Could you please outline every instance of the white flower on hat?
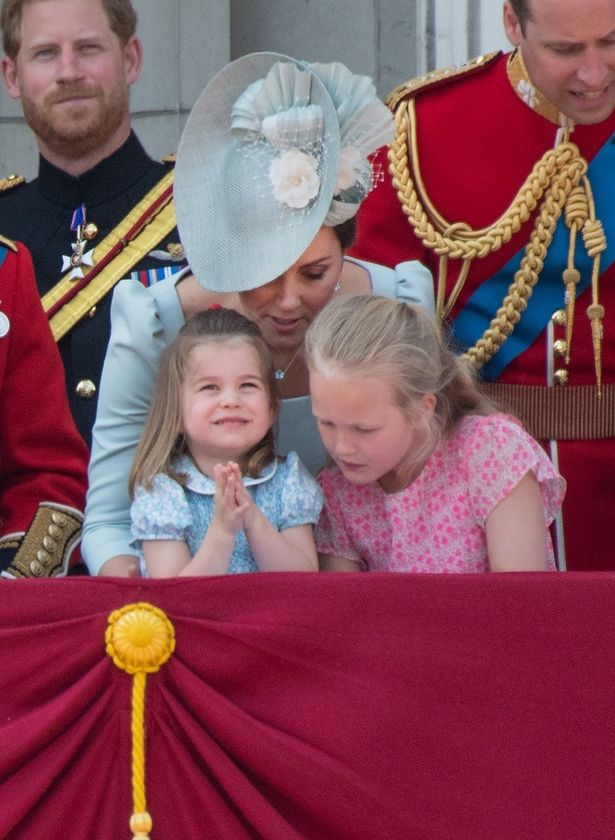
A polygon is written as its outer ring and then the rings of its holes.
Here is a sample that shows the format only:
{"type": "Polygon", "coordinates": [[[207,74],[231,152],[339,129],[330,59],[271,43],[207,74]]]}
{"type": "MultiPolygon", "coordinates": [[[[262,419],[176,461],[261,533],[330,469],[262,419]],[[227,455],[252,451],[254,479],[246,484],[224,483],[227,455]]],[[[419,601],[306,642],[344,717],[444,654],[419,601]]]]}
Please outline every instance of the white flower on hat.
{"type": "Polygon", "coordinates": [[[320,179],[317,172],[318,162],[316,158],[304,152],[291,149],[272,160],[269,169],[269,177],[273,187],[273,194],[276,200],[294,209],[300,209],[306,207],[318,194],[320,186],[320,179]]]}
{"type": "Polygon", "coordinates": [[[360,149],[355,146],[346,146],[341,149],[339,170],[335,188],[336,195],[343,191],[351,189],[357,181],[359,173],[362,167],[362,158],[360,149]]]}

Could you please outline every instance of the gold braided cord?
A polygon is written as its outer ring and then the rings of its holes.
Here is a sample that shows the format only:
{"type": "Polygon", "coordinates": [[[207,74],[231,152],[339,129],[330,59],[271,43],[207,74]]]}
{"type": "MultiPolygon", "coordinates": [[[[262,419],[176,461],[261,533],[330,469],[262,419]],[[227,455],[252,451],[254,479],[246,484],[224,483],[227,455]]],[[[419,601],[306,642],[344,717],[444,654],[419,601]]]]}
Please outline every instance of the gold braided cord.
{"type": "Polygon", "coordinates": [[[463,356],[468,359],[479,369],[492,358],[512,332],[519,321],[540,275],[548,249],[551,244],[556,225],[571,187],[571,182],[563,172],[548,191],[545,196],[519,268],[516,272],[507,294],[483,335],[463,356]]]}
{"type": "Polygon", "coordinates": [[[396,133],[389,149],[390,172],[402,206],[416,234],[426,246],[434,250],[438,254],[445,254],[452,259],[481,258],[496,251],[512,237],[531,216],[556,173],[570,166],[574,169],[580,160],[586,170],[587,166],[575,144],[568,142],[561,143],[554,149],[548,150],[536,164],[506,211],[492,224],[476,231],[464,222],[450,223],[443,218],[427,198],[422,179],[416,136],[416,126],[414,102],[401,102],[395,114],[396,133]],[[408,137],[412,145],[412,175],[410,169],[408,137]]]}
{"type": "Polygon", "coordinates": [[[395,112],[396,133],[389,150],[390,171],[401,205],[416,236],[440,257],[437,297],[440,318],[449,313],[467,277],[471,261],[497,251],[517,233],[541,202],[530,239],[520,266],[499,309],[481,338],[465,355],[479,368],[490,360],[516,326],[537,281],[558,220],[571,194],[586,173],[587,165],[575,144],[566,141],[547,151],[534,167],[506,212],[489,227],[477,230],[464,223],[448,224],[428,200],[421,177],[417,144],[414,101],[402,101],[395,112]],[[449,300],[445,303],[446,266],[448,259],[461,259],[463,263],[460,275],[449,300]],[[412,175],[408,147],[408,139],[412,145],[412,175]]]}
{"type": "Polygon", "coordinates": [[[105,635],[106,651],[117,667],[133,676],[131,729],[132,739],[132,773],[133,813],[130,819],[130,826],[134,840],[148,840],[152,829],[152,819],[146,808],[145,777],[145,705],[147,674],[157,672],[169,659],[175,648],[175,638],[174,627],[163,611],[144,601],[128,605],[111,613],[105,635]]]}
{"type": "Polygon", "coordinates": [[[134,813],[146,813],[145,776],[145,729],[144,725],[145,695],[147,676],[144,672],[138,672],[133,676],[132,695],[132,716],[131,720],[132,752],[133,757],[132,762],[133,806],[134,813]]]}
{"type": "Polygon", "coordinates": [[[570,229],[574,224],[580,232],[589,216],[589,201],[585,186],[586,179],[584,177],[584,186],[580,185],[571,191],[565,210],[565,220],[566,224],[570,229]]]}
{"type": "Polygon", "coordinates": [[[589,255],[593,259],[592,274],[592,302],[587,310],[587,317],[590,319],[598,397],[602,397],[602,352],[604,308],[599,301],[600,256],[607,246],[606,236],[603,229],[602,222],[596,218],[594,201],[590,183],[586,177],[585,184],[588,198],[589,216],[583,227],[583,236],[584,244],[589,255]]]}
{"type": "MultiPolygon", "coordinates": [[[[443,320],[446,301],[445,300],[445,296],[446,288],[444,283],[438,283],[436,293],[436,316],[439,321],[443,320]]],[[[439,260],[438,277],[447,277],[448,259],[448,255],[440,255],[439,260]]]]}
{"type": "MultiPolygon", "coordinates": [[[[442,309],[442,313],[438,316],[443,320],[448,317],[454,306],[462,289],[465,284],[471,265],[472,260],[468,259],[463,261],[457,279],[446,304],[442,309]]],[[[445,282],[437,284],[444,290],[446,285],[445,282]]],[[[446,278],[446,273],[438,275],[446,278]]]]}
{"type": "Polygon", "coordinates": [[[576,287],[581,278],[580,272],[575,268],[574,258],[577,236],[589,218],[589,206],[588,197],[583,187],[579,184],[570,194],[565,210],[565,222],[570,231],[567,266],[563,273],[562,277],[565,287],[566,325],[566,364],[570,363],[576,295],[576,287]]]}

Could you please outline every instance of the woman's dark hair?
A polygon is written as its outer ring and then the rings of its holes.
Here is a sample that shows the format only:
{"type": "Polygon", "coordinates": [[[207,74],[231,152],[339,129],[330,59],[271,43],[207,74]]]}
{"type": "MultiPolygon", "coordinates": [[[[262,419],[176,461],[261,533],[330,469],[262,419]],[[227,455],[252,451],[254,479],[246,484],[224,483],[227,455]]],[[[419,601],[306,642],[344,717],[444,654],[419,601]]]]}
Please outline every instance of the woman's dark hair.
{"type": "Polygon", "coordinates": [[[332,228],[337,237],[343,251],[345,251],[354,243],[356,232],[356,220],[354,216],[353,217],[338,225],[337,225],[332,228]]]}

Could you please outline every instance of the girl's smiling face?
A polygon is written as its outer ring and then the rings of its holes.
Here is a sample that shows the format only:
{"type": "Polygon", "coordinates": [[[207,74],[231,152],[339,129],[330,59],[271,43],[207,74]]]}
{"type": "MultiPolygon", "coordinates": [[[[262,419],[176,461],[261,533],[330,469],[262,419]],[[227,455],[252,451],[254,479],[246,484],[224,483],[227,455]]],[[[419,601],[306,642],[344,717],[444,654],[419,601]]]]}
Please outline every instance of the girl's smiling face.
{"type": "Polygon", "coordinates": [[[189,450],[200,471],[212,477],[215,464],[229,460],[238,461],[266,435],[274,420],[274,414],[264,378],[260,356],[255,348],[246,341],[238,339],[202,343],[191,351],[186,378],[181,389],[181,407],[182,429],[189,450]]]}

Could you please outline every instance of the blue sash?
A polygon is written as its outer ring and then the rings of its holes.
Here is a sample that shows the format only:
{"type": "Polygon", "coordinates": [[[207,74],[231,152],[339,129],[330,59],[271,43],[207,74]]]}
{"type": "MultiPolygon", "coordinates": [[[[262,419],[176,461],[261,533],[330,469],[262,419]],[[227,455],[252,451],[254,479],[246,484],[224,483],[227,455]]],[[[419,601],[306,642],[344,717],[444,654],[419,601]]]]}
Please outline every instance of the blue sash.
{"type": "Polygon", "coordinates": [[[2,265],[5,259],[8,252],[8,249],[4,246],[0,246],[0,266],[2,265]]]}
{"type": "MultiPolygon", "coordinates": [[[[495,380],[512,361],[532,344],[545,327],[554,311],[564,306],[565,289],[561,274],[567,265],[569,241],[569,231],[563,219],[559,218],[552,243],[548,250],[540,276],[520,321],[492,359],[480,371],[486,380],[495,380]]],[[[469,300],[452,324],[453,338],[464,350],[473,345],[484,333],[503,300],[524,255],[524,248],[496,273],[482,283],[469,300]]],[[[613,209],[613,178],[615,174],[615,134],[609,138],[589,165],[588,175],[593,191],[597,218],[602,221],[607,241],[607,249],[601,255],[601,269],[605,270],[615,261],[615,213],[613,209]]],[[[593,260],[587,255],[581,237],[578,237],[575,253],[575,267],[581,272],[581,279],[577,286],[577,295],[581,294],[591,283],[593,260]]]]}

